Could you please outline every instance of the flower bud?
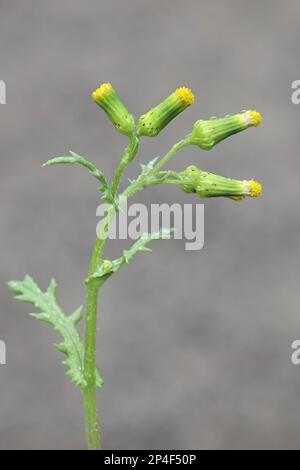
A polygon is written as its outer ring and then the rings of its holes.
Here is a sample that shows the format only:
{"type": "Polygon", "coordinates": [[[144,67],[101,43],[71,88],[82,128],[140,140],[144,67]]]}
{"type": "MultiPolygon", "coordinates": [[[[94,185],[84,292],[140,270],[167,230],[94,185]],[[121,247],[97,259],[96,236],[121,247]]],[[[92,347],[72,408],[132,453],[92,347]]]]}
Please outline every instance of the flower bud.
{"type": "Polygon", "coordinates": [[[222,140],[249,127],[257,127],[262,120],[260,113],[254,110],[250,110],[239,114],[222,118],[212,118],[208,120],[200,120],[195,123],[192,131],[188,137],[191,144],[196,145],[202,149],[209,150],[222,140]]]}
{"type": "Polygon", "coordinates": [[[220,197],[218,196],[228,197],[237,200],[243,199],[247,196],[255,198],[261,195],[262,189],[261,184],[254,180],[238,180],[232,179],[206,172],[195,166],[188,166],[181,174],[183,181],[182,189],[186,192],[191,193],[195,193],[200,197],[204,198],[213,197],[220,197]]]}
{"type": "Polygon", "coordinates": [[[168,97],[154,108],[150,109],[146,114],[142,115],[139,119],[137,134],[152,137],[156,136],[168,123],[189,106],[194,103],[194,96],[191,90],[185,87],[182,87],[177,89],[168,97]]]}
{"type": "Polygon", "coordinates": [[[92,97],[93,101],[97,104],[103,109],[114,126],[120,133],[127,135],[132,135],[134,128],[134,119],[120,99],[117,93],[110,83],[104,83],[92,93],[92,97]]]}

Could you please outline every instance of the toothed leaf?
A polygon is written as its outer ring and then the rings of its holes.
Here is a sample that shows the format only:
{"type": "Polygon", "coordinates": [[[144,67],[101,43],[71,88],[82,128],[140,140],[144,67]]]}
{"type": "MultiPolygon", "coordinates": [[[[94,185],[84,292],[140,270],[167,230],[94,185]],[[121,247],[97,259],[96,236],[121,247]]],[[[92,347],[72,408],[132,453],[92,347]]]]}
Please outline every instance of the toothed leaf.
{"type": "Polygon", "coordinates": [[[149,161],[146,165],[144,164],[140,164],[140,165],[142,169],[142,174],[143,176],[147,176],[154,168],[155,164],[159,158],[160,157],[155,157],[155,158],[149,161]]]}
{"type": "MultiPolygon", "coordinates": [[[[82,340],[76,328],[76,326],[82,317],[82,307],[80,307],[72,314],[68,316],[61,309],[56,300],[56,281],[52,279],[46,292],[42,292],[36,283],[30,276],[26,275],[23,281],[10,281],[8,284],[10,290],[16,294],[15,299],[33,304],[39,311],[30,315],[49,324],[62,336],[64,342],[54,345],[58,350],[66,355],[66,359],[63,362],[68,369],[67,374],[71,379],[73,383],[83,389],[87,386],[83,370],[83,360],[84,348],[82,340]]],[[[103,380],[97,371],[95,379],[96,385],[100,388],[103,384],[103,380]]]]}
{"type": "Polygon", "coordinates": [[[115,204],[114,197],[112,196],[110,188],[107,180],[104,174],[93,164],[81,156],[70,150],[70,155],[56,157],[47,161],[43,165],[43,167],[56,165],[61,164],[79,164],[83,166],[88,169],[91,174],[101,183],[100,190],[102,192],[102,196],[105,201],[111,204],[115,204]]]}
{"type": "Polygon", "coordinates": [[[156,157],[150,161],[145,165],[146,164],[140,164],[142,170],[140,174],[137,178],[136,180],[129,180],[130,183],[143,182],[148,185],[153,184],[161,184],[166,180],[169,175],[169,171],[160,172],[154,175],[153,176],[153,171],[155,168],[156,163],[159,158],[160,157],[156,157]]]}
{"type": "Polygon", "coordinates": [[[86,280],[87,283],[94,279],[105,279],[109,277],[115,272],[119,270],[124,264],[128,264],[137,253],[142,252],[151,252],[152,250],[145,245],[155,240],[164,239],[170,239],[174,234],[174,229],[172,228],[170,229],[163,229],[158,232],[148,233],[143,234],[129,249],[123,251],[123,255],[119,258],[112,261],[104,260],[97,271],[86,280]]]}

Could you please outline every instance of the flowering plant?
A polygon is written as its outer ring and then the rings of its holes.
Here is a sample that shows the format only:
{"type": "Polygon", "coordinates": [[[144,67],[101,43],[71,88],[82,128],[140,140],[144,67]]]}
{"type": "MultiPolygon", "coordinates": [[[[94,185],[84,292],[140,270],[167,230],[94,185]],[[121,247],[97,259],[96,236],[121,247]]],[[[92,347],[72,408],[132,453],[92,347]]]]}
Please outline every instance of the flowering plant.
{"type": "Polygon", "coordinates": [[[146,136],[153,137],[158,135],[170,121],[194,103],[194,96],[191,90],[185,87],[178,88],[159,104],[140,117],[137,124],[110,83],[104,83],[92,93],[92,100],[104,110],[117,131],[127,136],[129,142],[123,153],[111,184],[102,172],[92,163],[76,153],[72,152],[68,155],[56,157],[46,162],[43,166],[50,166],[60,164],[77,164],[85,167],[98,182],[101,196],[108,205],[108,209],[102,220],[100,230],[92,253],[87,276],[85,282],[87,293],[85,321],[85,336],[82,340],[76,327],[83,315],[83,308],[79,307],[76,311],[69,315],[64,314],[56,299],[56,283],[53,278],[44,293],[28,274],[23,281],[9,281],[8,286],[16,295],[16,299],[33,304],[38,312],[30,315],[51,325],[64,340],[54,346],[66,356],[64,363],[69,377],[82,391],[88,449],[101,449],[100,428],[97,414],[96,389],[103,386],[103,380],[96,366],[96,341],[98,293],[107,280],[138,253],[151,251],[147,245],[154,240],[170,238],[174,233],[173,229],[162,228],[159,232],[146,233],[118,258],[114,260],[107,260],[102,257],[111,222],[123,202],[146,187],[159,184],[169,184],[176,185],[186,193],[192,193],[201,198],[222,196],[237,200],[243,199],[248,196],[255,198],[261,194],[261,185],[255,180],[235,180],[207,172],[196,166],[188,166],[183,172],[176,172],[165,168],[170,161],[182,148],[193,145],[208,151],[225,138],[249,128],[259,126],[262,117],[257,111],[251,110],[222,118],[197,121],[188,135],[173,146],[163,158],[151,160],[147,165],[142,165],[142,171],[128,186],[122,193],[118,191],[121,178],[126,168],[135,158],[139,147],[141,137],[146,136]]]}

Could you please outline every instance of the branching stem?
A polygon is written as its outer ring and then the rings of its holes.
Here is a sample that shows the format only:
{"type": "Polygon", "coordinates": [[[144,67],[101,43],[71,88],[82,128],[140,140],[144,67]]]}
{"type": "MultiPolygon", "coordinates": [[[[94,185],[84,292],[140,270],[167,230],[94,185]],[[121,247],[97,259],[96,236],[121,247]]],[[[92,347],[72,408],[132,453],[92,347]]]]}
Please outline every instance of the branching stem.
{"type": "Polygon", "coordinates": [[[191,144],[188,138],[185,138],[180,141],[173,146],[170,150],[155,166],[153,172],[153,174],[157,174],[177,153],[183,148],[191,144]]]}
{"type": "MultiPolygon", "coordinates": [[[[95,378],[96,362],[97,311],[99,290],[103,282],[96,279],[87,284],[87,294],[86,325],[84,349],[84,375],[88,386],[83,390],[83,400],[88,448],[91,450],[101,450],[101,437],[97,411],[95,378]]],[[[119,204],[147,186],[153,184],[158,184],[161,182],[167,184],[179,184],[179,180],[175,178],[175,172],[164,172],[175,179],[171,179],[160,180],[160,169],[180,150],[188,144],[187,140],[183,140],[175,144],[171,149],[154,168],[151,173],[151,177],[142,178],[130,184],[118,198],[119,204]]],[[[112,205],[109,209],[101,224],[101,228],[92,253],[88,275],[93,275],[98,269],[102,261],[102,256],[108,233],[110,223],[116,212],[116,207],[112,205]]],[[[118,189],[121,177],[125,169],[135,156],[138,148],[138,140],[136,136],[132,134],[129,144],[124,151],[123,156],[115,174],[111,188],[114,197],[118,189]]]]}

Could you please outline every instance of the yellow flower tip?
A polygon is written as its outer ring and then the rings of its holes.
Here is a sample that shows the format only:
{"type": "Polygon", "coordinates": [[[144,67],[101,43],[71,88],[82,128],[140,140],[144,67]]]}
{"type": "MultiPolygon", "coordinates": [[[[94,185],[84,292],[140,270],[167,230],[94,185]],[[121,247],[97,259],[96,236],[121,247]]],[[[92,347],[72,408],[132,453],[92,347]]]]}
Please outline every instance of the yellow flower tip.
{"type": "Polygon", "coordinates": [[[249,182],[248,180],[249,194],[250,196],[254,198],[255,198],[260,196],[262,192],[262,187],[260,183],[254,180],[250,180],[249,182]]]}
{"type": "Polygon", "coordinates": [[[249,125],[256,127],[262,122],[262,117],[260,113],[258,111],[254,110],[250,110],[245,112],[245,117],[249,125]]]}
{"type": "Polygon", "coordinates": [[[229,198],[235,201],[240,201],[246,198],[244,197],[246,196],[232,196],[229,198]]]}
{"type": "Polygon", "coordinates": [[[103,95],[112,90],[112,86],[111,83],[103,83],[97,89],[92,92],[92,99],[97,102],[98,101],[103,97],[103,95]]]}
{"type": "Polygon", "coordinates": [[[93,91],[92,96],[93,101],[104,110],[110,120],[117,131],[125,135],[131,135],[133,131],[134,127],[134,120],[132,116],[127,109],[119,97],[116,91],[113,87],[111,83],[103,83],[97,89],[93,91]]]}
{"type": "Polygon", "coordinates": [[[186,87],[179,87],[181,88],[177,88],[175,91],[176,96],[187,106],[189,106],[193,104],[195,100],[195,98],[191,90],[192,89],[190,89],[186,87]]]}

